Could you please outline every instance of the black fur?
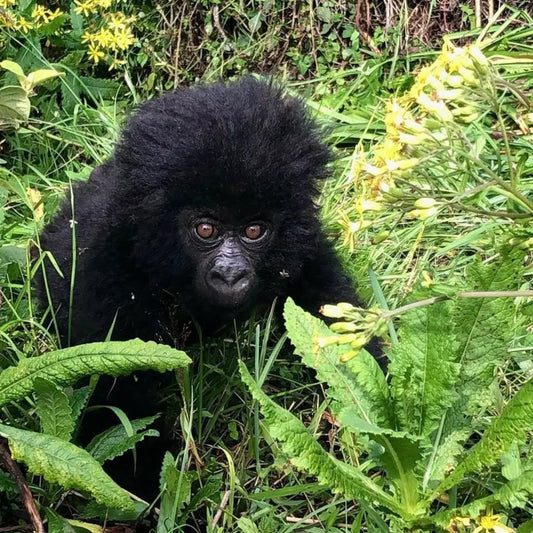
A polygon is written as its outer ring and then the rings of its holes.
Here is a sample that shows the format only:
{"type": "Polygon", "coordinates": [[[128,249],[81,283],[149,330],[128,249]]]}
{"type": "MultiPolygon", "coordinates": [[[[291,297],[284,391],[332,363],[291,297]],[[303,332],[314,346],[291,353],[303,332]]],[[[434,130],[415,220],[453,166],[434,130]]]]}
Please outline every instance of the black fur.
{"type": "MultiPolygon", "coordinates": [[[[143,338],[178,344],[185,325],[192,315],[206,331],[214,330],[237,314],[245,316],[254,305],[270,304],[274,297],[292,296],[298,304],[316,315],[322,303],[345,301],[357,303],[357,298],[319,224],[315,200],[318,182],[328,176],[329,151],[322,143],[317,127],[306,114],[300,100],[286,96],[280,88],[248,77],[234,84],[220,83],[175,91],[141,105],[127,123],[112,159],[94,170],[88,181],[74,187],[73,211],[68,197],[57,216],[41,235],[41,248],[52,253],[65,276],[61,278],[47,262],[46,277],[63,342],[73,344],[104,339],[115,320],[113,339],[143,338]],[[250,255],[258,285],[244,306],[231,310],[198,295],[193,281],[200,261],[186,238],[186,212],[204,212],[236,227],[260,219],[271,223],[272,234],[268,244],[250,255]],[[75,275],[70,339],[68,333],[73,226],[76,239],[75,275]]],[[[47,303],[44,276],[37,281],[40,300],[47,303]]]]}

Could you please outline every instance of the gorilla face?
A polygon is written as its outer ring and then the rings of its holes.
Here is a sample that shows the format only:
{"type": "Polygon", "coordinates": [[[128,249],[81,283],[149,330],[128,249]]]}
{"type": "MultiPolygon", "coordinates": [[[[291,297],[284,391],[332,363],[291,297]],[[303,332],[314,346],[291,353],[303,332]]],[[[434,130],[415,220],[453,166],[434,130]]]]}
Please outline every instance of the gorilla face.
{"type": "Polygon", "coordinates": [[[186,210],[182,228],[189,252],[195,265],[195,271],[193,283],[197,297],[208,300],[215,306],[237,313],[256,298],[258,287],[258,278],[257,265],[262,255],[267,252],[273,236],[272,224],[263,220],[253,219],[236,224],[226,221],[212,213],[186,210]]]}

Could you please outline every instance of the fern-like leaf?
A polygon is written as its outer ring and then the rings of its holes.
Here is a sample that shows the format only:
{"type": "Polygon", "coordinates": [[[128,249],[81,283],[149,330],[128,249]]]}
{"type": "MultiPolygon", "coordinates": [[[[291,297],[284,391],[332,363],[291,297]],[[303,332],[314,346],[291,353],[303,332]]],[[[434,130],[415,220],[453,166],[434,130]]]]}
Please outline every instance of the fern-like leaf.
{"type": "Polygon", "coordinates": [[[524,440],[526,432],[531,430],[533,417],[533,382],[528,382],[521,388],[505,407],[500,416],[494,419],[490,427],[486,430],[478,443],[471,448],[463,461],[458,464],[453,473],[449,476],[437,487],[432,496],[432,500],[464,479],[466,474],[478,472],[483,468],[491,465],[500,458],[513,442],[524,440]]]}
{"type": "Polygon", "coordinates": [[[289,298],[285,304],[284,313],[287,331],[297,354],[301,356],[303,363],[316,371],[318,379],[328,384],[327,396],[333,399],[332,409],[335,415],[344,406],[354,405],[357,409],[360,417],[369,422],[378,426],[393,427],[393,417],[390,404],[388,387],[384,374],[373,357],[364,350],[349,364],[341,363],[339,359],[345,348],[337,346],[327,346],[318,350],[316,339],[321,336],[327,337],[332,334],[323,321],[302,310],[289,298]]]}
{"type": "Polygon", "coordinates": [[[43,476],[48,481],[53,483],[57,482],[66,489],[74,489],[90,493],[96,500],[109,506],[127,510],[133,510],[134,506],[127,493],[108,476],[92,456],[84,450],[59,438],[39,433],[18,429],[10,426],[0,425],[0,434],[8,439],[10,448],[13,458],[26,464],[31,473],[43,476]]]}
{"type": "Polygon", "coordinates": [[[85,375],[96,374],[108,374],[114,376],[124,375],[137,370],[153,369],[161,372],[187,366],[191,361],[185,353],[166,346],[136,339],[122,342],[116,341],[87,344],[50,352],[40,356],[21,360],[17,366],[7,368],[0,375],[0,405],[23,398],[33,390],[35,379],[40,377],[61,386],[72,384],[85,375]]]}
{"type": "Polygon", "coordinates": [[[122,455],[127,451],[134,448],[137,443],[143,440],[147,437],[158,437],[159,433],[156,429],[150,429],[143,431],[147,426],[151,424],[156,420],[157,416],[152,416],[130,421],[133,433],[129,435],[125,427],[121,424],[114,426],[94,437],[92,441],[87,445],[86,449],[101,465],[106,461],[122,455]]]}
{"type": "Polygon", "coordinates": [[[74,429],[74,422],[72,410],[68,397],[57,385],[42,378],[37,378],[34,383],[37,398],[36,405],[36,410],[40,419],[43,433],[58,437],[64,440],[69,441],[74,429]]]}
{"type": "Polygon", "coordinates": [[[298,468],[317,477],[319,483],[329,488],[335,493],[339,493],[350,499],[363,499],[383,505],[395,513],[402,515],[406,514],[402,506],[392,495],[387,493],[356,467],[352,466],[337,459],[323,449],[300,420],[287,410],[279,406],[264,394],[254,381],[243,363],[239,362],[240,371],[243,380],[250,390],[254,398],[259,404],[262,412],[269,425],[270,434],[280,443],[283,450],[291,459],[292,463],[298,468]]]}
{"type": "Polygon", "coordinates": [[[397,415],[402,428],[413,434],[427,436],[437,428],[444,412],[456,399],[455,387],[458,377],[459,366],[454,362],[455,355],[451,321],[449,312],[450,306],[449,302],[441,302],[430,306],[411,310],[402,317],[401,327],[399,331],[400,343],[393,346],[389,370],[392,376],[392,391],[397,407],[397,415]]]}

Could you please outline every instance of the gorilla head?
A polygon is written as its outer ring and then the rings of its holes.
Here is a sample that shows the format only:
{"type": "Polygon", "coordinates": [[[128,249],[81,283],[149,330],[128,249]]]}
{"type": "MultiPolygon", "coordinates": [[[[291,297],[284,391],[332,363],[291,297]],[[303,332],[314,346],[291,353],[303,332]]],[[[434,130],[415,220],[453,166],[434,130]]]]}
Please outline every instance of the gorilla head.
{"type": "Polygon", "coordinates": [[[356,296],[320,228],[315,201],[318,181],[326,176],[330,154],[321,141],[319,133],[300,101],[287,95],[277,86],[248,77],[234,84],[220,83],[175,91],[143,104],[129,120],[111,160],[94,170],[88,182],[74,188],[74,201],[66,201],[58,215],[41,235],[41,247],[53,253],[65,277],[61,278],[51,267],[39,282],[41,299],[45,293],[44,280],[48,283],[60,330],[64,338],[71,320],[71,343],[102,339],[114,322],[114,338],[154,338],[171,342],[176,326],[193,316],[204,327],[213,329],[232,318],[244,315],[256,304],[269,304],[274,297],[290,295],[314,314],[326,302],[349,301],[356,304],[356,296]],[[69,304],[72,271],[75,275],[71,310],[69,304]],[[73,233],[78,251],[74,261],[71,253],[73,233]]]}

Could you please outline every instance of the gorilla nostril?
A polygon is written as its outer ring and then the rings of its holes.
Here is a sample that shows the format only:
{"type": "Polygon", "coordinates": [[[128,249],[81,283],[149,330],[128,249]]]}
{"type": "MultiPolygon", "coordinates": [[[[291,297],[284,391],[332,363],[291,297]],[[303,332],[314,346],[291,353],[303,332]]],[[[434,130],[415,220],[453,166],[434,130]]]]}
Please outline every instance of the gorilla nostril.
{"type": "Polygon", "coordinates": [[[210,278],[213,284],[218,285],[223,285],[232,290],[237,284],[247,285],[246,281],[249,281],[250,275],[248,269],[244,268],[215,268],[211,271],[210,278]]]}

